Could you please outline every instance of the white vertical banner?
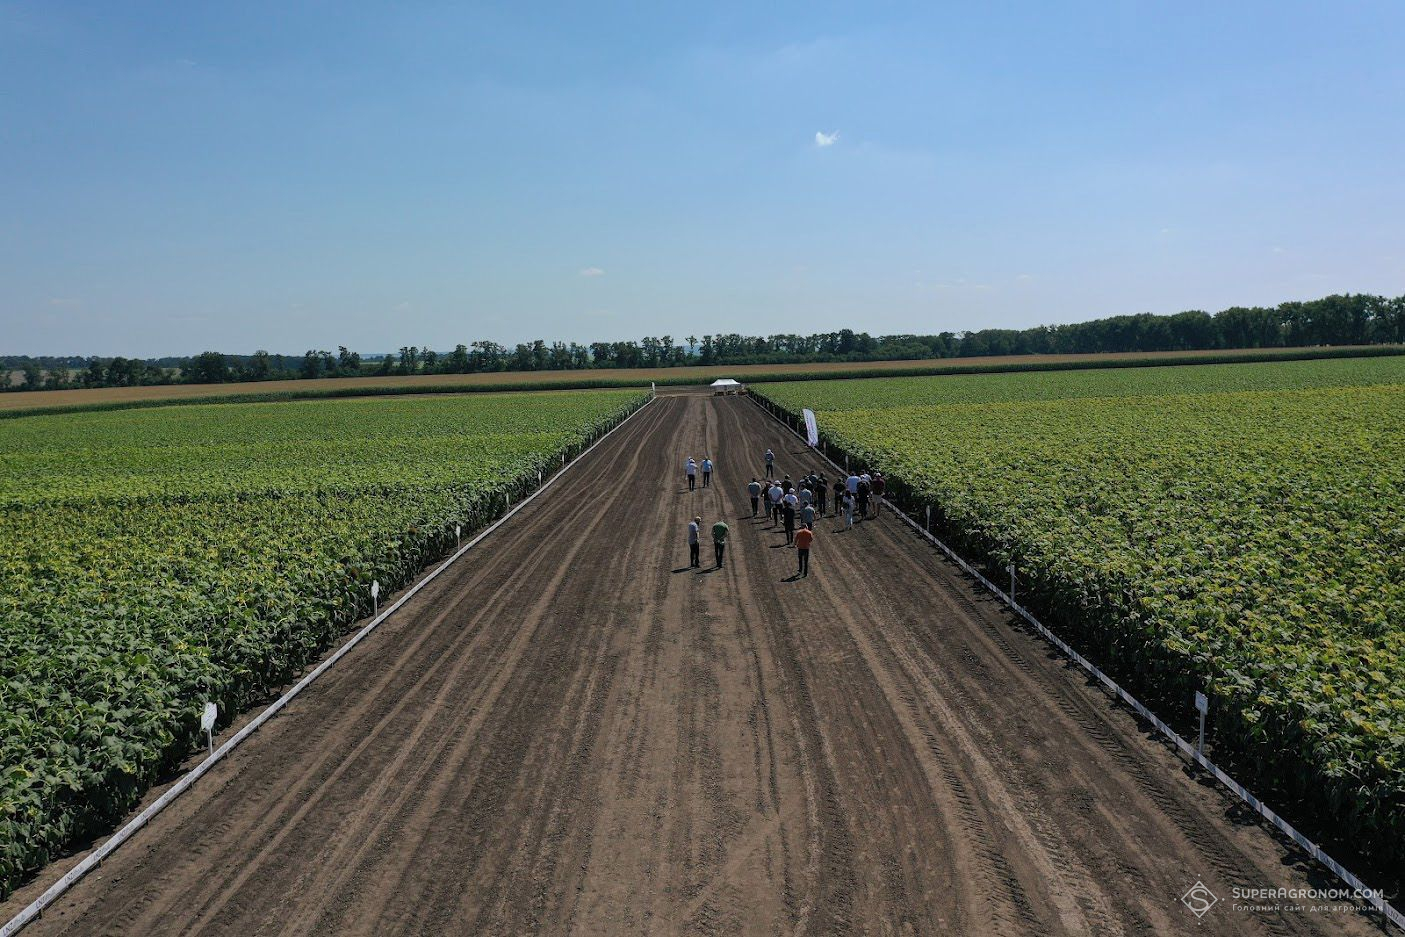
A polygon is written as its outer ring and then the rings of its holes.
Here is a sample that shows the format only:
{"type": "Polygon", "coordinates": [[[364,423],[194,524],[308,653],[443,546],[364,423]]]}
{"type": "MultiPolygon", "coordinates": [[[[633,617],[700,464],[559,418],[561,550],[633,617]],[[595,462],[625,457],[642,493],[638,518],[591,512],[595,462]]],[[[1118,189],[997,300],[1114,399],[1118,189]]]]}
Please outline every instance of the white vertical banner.
{"type": "Polygon", "coordinates": [[[814,412],[810,409],[806,408],[802,410],[806,428],[806,435],[808,445],[813,448],[818,446],[818,432],[816,418],[814,412]]]}

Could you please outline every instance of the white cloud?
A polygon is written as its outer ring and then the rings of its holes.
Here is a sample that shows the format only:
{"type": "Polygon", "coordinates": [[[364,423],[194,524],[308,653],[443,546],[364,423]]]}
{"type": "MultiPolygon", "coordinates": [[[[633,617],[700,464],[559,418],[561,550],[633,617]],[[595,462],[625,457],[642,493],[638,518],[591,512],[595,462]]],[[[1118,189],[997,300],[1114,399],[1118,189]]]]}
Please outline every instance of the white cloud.
{"type": "Polygon", "coordinates": [[[829,134],[821,132],[816,132],[814,140],[816,146],[822,148],[831,146],[836,142],[839,137],[839,133],[837,130],[829,134]]]}
{"type": "Polygon", "coordinates": [[[605,275],[605,271],[598,267],[591,266],[584,268],[579,271],[579,276],[584,277],[599,277],[605,275]]]}

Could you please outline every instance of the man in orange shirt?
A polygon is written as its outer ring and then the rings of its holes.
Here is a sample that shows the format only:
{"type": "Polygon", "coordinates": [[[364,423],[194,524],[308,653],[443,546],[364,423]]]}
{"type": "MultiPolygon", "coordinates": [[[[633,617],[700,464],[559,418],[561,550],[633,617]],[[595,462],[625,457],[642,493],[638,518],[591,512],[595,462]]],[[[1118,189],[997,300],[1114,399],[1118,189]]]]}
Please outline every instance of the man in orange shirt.
{"type": "Polygon", "coordinates": [[[798,563],[797,577],[808,577],[809,567],[809,559],[810,549],[814,536],[813,530],[807,525],[796,532],[794,540],[797,551],[798,563]]]}

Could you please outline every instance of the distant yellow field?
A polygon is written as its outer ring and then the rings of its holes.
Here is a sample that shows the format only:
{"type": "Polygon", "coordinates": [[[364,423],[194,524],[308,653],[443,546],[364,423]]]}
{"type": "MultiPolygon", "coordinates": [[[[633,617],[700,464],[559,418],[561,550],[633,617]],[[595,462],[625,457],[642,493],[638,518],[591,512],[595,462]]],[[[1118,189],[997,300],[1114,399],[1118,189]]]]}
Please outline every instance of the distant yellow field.
{"type": "MultiPolygon", "coordinates": [[[[187,384],[26,392],[0,394],[0,410],[19,410],[107,403],[256,394],[322,392],[359,388],[390,388],[459,387],[556,384],[569,385],[591,380],[643,385],[653,381],[684,382],[691,377],[701,384],[722,376],[754,380],[765,378],[784,379],[787,375],[832,371],[871,371],[928,368],[978,370],[1014,364],[1104,363],[1111,361],[1204,358],[1251,355],[1302,355],[1304,348],[1232,349],[1191,352],[1155,352],[1063,355],[1028,355],[865,362],[842,362],[638,369],[609,369],[337,378],[198,385],[187,384]]],[[[1332,351],[1345,352],[1348,346],[1339,346],[1332,351]]]]}

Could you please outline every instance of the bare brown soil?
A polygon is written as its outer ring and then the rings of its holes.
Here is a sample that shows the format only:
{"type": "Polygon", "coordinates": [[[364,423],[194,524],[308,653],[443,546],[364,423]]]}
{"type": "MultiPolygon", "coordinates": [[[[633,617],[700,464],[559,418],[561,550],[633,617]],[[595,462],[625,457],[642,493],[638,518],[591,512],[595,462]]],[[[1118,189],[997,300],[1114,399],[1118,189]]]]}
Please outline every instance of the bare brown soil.
{"type": "Polygon", "coordinates": [[[1203,358],[1209,361],[1227,356],[1288,354],[1301,353],[1301,348],[1278,349],[1234,349],[1187,352],[1151,352],[1104,354],[1030,355],[865,362],[846,362],[638,369],[616,369],[336,378],[201,385],[185,384],[24,392],[0,395],[0,411],[158,400],[179,400],[204,397],[214,398],[237,395],[343,391],[362,388],[395,388],[458,387],[559,384],[570,386],[593,380],[612,380],[645,387],[650,381],[693,378],[706,383],[720,375],[743,379],[759,375],[782,377],[787,374],[839,371],[926,368],[956,368],[974,370],[1012,364],[1097,363],[1111,361],[1203,358]]]}
{"type": "MultiPolygon", "coordinates": [[[[1230,889],[1332,884],[1235,809],[1219,789],[1185,772],[1179,760],[891,517],[865,522],[850,533],[821,521],[810,578],[790,582],[796,559],[778,531],[749,516],[744,489],[768,444],[792,475],[816,466],[794,440],[746,399],[681,396],[660,398],[580,463],[572,473],[438,579],[54,908],[32,929],[35,934],[1024,934],[1380,934],[1352,912],[1236,911],[1230,889]],[[687,569],[684,523],[693,513],[733,525],[722,569],[687,569]],[[689,494],[680,468],[687,454],[718,461],[715,485],[689,494]],[[1198,879],[1223,900],[1198,922],[1179,899],[1198,879]]],[[[33,895],[40,882],[0,908],[0,918],[33,895]]]]}

